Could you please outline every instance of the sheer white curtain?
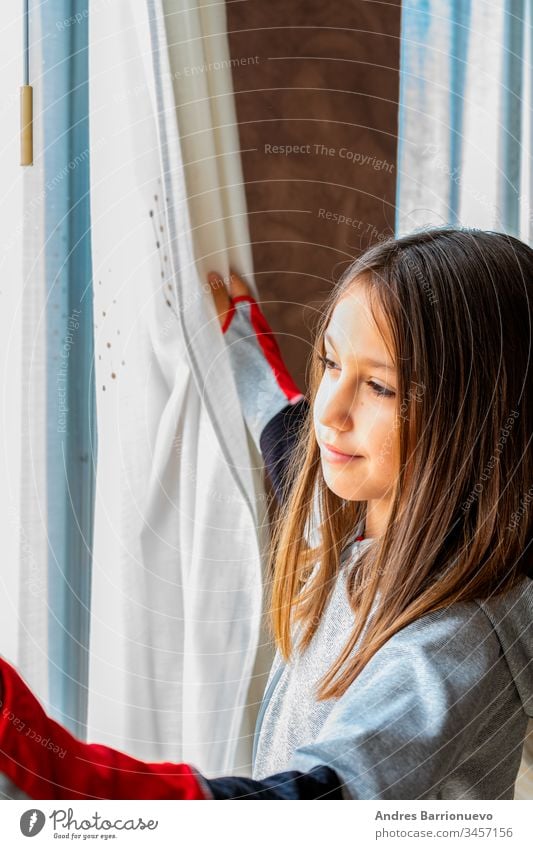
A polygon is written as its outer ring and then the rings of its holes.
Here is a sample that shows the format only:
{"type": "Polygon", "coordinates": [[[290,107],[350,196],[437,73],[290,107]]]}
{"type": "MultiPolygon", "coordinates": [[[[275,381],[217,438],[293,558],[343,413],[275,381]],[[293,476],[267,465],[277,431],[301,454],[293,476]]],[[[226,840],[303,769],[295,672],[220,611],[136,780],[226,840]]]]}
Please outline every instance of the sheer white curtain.
{"type": "MultiPolygon", "coordinates": [[[[57,427],[57,357],[64,343],[58,304],[60,287],[54,274],[64,257],[54,239],[61,240],[64,232],[59,226],[56,236],[46,232],[52,220],[61,214],[69,183],[65,173],[50,167],[53,160],[58,163],[59,152],[46,132],[43,103],[50,105],[49,95],[57,80],[55,73],[43,80],[43,27],[48,19],[44,9],[30,15],[31,77],[33,88],[33,165],[20,167],[20,120],[19,89],[22,79],[22,35],[21,3],[10,0],[3,9],[0,45],[2,60],[0,96],[3,137],[0,162],[3,192],[0,207],[0,265],[2,272],[0,323],[1,422],[2,446],[0,465],[0,527],[2,543],[2,568],[0,572],[0,653],[16,665],[50,714],[63,720],[66,702],[55,662],[69,639],[64,629],[56,626],[51,606],[50,563],[62,563],[62,552],[55,549],[51,526],[56,527],[55,516],[66,517],[60,489],[65,484],[64,467],[51,468],[50,455],[64,444],[65,436],[57,427]],[[55,321],[55,333],[52,339],[50,320],[55,321]]],[[[0,798],[27,798],[0,775],[0,798]]],[[[75,725],[79,717],[71,715],[69,725],[75,725]]]]}
{"type": "MultiPolygon", "coordinates": [[[[0,651],[19,668],[30,685],[49,709],[48,643],[48,540],[46,519],[48,508],[47,477],[47,406],[46,285],[44,268],[45,214],[46,197],[42,122],[34,123],[34,165],[20,167],[19,114],[18,90],[22,77],[22,51],[20,7],[11,3],[11,21],[5,19],[1,34],[3,55],[6,60],[2,81],[3,127],[7,130],[1,156],[2,180],[1,228],[2,308],[0,312],[0,347],[2,410],[2,448],[0,500],[0,519],[5,562],[0,572],[1,603],[0,628],[0,651]]],[[[40,19],[35,15],[32,32],[35,43],[34,60],[37,68],[40,60],[40,19]]],[[[41,113],[41,86],[38,78],[34,83],[34,114],[41,113]]]]}
{"type": "Polygon", "coordinates": [[[1,289],[2,308],[0,312],[0,351],[1,431],[0,476],[3,483],[0,489],[0,528],[3,545],[4,568],[0,569],[0,652],[12,662],[19,660],[19,617],[20,585],[19,539],[21,535],[20,500],[20,471],[22,370],[21,365],[22,317],[21,311],[24,287],[23,264],[23,213],[24,179],[34,175],[18,165],[20,158],[19,123],[19,88],[22,72],[22,48],[20,16],[20,4],[11,0],[4,7],[3,24],[0,30],[0,54],[3,58],[0,80],[0,118],[3,130],[3,142],[0,149],[0,174],[3,188],[0,205],[0,264],[2,279],[1,289]]]}
{"type": "MultiPolygon", "coordinates": [[[[531,157],[532,86],[532,0],[404,0],[402,7],[402,28],[396,233],[400,236],[418,227],[454,224],[508,232],[533,245],[533,203],[531,157]]],[[[533,723],[530,722],[515,795],[519,799],[533,799],[533,723]]]]}
{"type": "Polygon", "coordinates": [[[253,725],[271,655],[261,630],[262,586],[267,540],[265,495],[262,480],[262,463],[246,431],[205,273],[213,267],[227,274],[230,262],[254,284],[227,42],[224,4],[161,2],[157,0],[135,3],[122,1],[91,6],[90,47],[91,196],[98,456],[91,613],[88,739],[102,741],[143,758],[181,760],[194,764],[208,775],[250,772],[253,725]]]}

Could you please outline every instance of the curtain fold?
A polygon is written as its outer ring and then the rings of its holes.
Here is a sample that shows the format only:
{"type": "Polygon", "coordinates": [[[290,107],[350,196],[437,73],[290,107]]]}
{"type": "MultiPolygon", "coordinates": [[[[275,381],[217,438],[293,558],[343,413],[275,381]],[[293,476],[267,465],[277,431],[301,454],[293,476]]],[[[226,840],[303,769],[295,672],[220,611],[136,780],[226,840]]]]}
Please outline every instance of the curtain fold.
{"type": "Polygon", "coordinates": [[[266,506],[261,459],[247,433],[206,276],[211,267],[227,274],[230,262],[254,283],[227,46],[224,6],[147,2],[135,4],[121,2],[90,11],[90,53],[91,195],[98,442],[91,622],[89,737],[146,758],[190,761],[207,774],[251,773],[252,729],[257,708],[256,681],[267,674],[271,654],[261,629],[263,569],[267,545],[266,506]]]}
{"type": "MultiPolygon", "coordinates": [[[[506,232],[531,243],[533,232],[531,149],[532,93],[532,0],[504,0],[490,4],[475,0],[405,0],[402,4],[396,236],[400,236],[418,228],[451,224],[506,232]]],[[[515,797],[533,799],[533,725],[530,721],[515,797]]]]}

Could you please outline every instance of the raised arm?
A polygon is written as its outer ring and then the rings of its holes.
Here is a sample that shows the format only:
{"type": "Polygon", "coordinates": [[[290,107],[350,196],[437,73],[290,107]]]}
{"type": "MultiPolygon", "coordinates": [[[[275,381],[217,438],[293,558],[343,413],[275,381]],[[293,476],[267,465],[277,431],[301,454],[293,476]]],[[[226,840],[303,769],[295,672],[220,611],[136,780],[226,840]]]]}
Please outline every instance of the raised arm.
{"type": "Polygon", "coordinates": [[[262,455],[278,501],[283,504],[286,494],[285,481],[288,462],[299,432],[308,412],[309,403],[294,381],[285,364],[273,332],[257,302],[250,294],[248,286],[238,274],[232,274],[229,293],[220,275],[212,273],[209,279],[222,330],[225,336],[244,419],[257,447],[262,455]]]}

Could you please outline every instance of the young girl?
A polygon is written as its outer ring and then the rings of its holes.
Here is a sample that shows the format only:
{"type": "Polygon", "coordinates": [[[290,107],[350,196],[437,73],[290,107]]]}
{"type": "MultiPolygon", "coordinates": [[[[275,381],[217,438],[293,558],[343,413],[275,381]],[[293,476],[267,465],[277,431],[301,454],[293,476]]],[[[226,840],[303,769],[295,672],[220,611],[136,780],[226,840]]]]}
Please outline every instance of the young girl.
{"type": "Polygon", "coordinates": [[[335,287],[321,319],[310,361],[309,399],[303,397],[287,371],[270,328],[242,279],[234,276],[230,297],[215,273],[210,280],[247,424],[263,456],[280,505],[273,533],[268,607],[277,650],[257,722],[252,778],[229,776],[209,780],[187,764],[145,763],[105,746],[83,743],[47,716],[13,667],[1,658],[0,770],[32,798],[359,799],[512,799],[528,719],[533,717],[533,577],[531,547],[533,481],[531,455],[533,406],[531,369],[533,250],[515,238],[492,232],[439,227],[375,245],[351,265],[335,287]]]}

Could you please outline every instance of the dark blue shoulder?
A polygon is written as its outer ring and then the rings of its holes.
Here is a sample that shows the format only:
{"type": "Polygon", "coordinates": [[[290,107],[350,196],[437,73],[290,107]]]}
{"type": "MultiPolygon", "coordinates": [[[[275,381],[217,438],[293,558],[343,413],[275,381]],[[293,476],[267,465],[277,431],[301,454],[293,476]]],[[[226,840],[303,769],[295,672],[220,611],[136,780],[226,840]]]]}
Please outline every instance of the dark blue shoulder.
{"type": "Polygon", "coordinates": [[[286,474],[291,454],[309,412],[310,405],[307,398],[303,398],[294,405],[288,404],[269,420],[261,432],[260,441],[261,451],[268,474],[279,502],[283,503],[286,496],[286,474]]]}

